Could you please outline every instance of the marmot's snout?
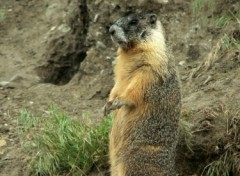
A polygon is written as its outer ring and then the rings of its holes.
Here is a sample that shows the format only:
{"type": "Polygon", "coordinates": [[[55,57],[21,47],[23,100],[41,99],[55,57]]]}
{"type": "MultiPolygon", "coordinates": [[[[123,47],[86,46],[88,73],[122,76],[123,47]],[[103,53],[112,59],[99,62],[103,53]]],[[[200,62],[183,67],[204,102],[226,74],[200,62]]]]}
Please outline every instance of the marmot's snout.
{"type": "Polygon", "coordinates": [[[113,41],[117,43],[122,47],[125,47],[127,44],[127,40],[123,29],[119,26],[115,24],[114,24],[110,27],[109,31],[111,35],[113,41]]]}

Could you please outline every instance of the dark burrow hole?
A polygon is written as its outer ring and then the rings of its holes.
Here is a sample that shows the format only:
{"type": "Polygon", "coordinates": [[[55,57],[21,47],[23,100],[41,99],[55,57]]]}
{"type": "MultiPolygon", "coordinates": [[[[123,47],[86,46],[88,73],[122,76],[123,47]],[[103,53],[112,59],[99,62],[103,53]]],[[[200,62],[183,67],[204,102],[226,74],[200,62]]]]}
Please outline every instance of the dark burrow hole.
{"type": "Polygon", "coordinates": [[[68,54],[64,56],[60,56],[62,57],[56,62],[49,60],[47,64],[43,66],[38,67],[37,70],[38,73],[44,83],[51,83],[57,85],[64,85],[68,83],[72,78],[79,70],[80,63],[84,60],[87,54],[85,53],[87,52],[80,52],[78,53],[68,54]]]}

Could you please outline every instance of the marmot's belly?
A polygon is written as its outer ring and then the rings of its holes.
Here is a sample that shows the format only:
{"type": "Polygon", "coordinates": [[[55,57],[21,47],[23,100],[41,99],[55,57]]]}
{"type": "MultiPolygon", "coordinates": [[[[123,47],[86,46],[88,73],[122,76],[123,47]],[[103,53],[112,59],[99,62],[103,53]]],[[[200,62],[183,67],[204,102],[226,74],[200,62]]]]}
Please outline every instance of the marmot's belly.
{"type": "Polygon", "coordinates": [[[110,139],[111,146],[117,149],[129,150],[132,148],[137,149],[137,148],[141,149],[144,145],[148,149],[158,150],[158,148],[175,148],[177,142],[178,134],[178,116],[170,118],[166,116],[171,115],[175,114],[166,114],[166,112],[160,113],[154,116],[149,116],[149,114],[156,114],[156,112],[146,111],[146,114],[142,114],[137,117],[130,114],[124,114],[118,109],[117,115],[114,120],[114,124],[113,125],[111,134],[110,139]],[[173,119],[177,119],[174,122],[173,119]],[[168,118],[170,120],[165,120],[168,118]]]}
{"type": "Polygon", "coordinates": [[[175,149],[177,142],[177,133],[173,132],[169,127],[164,127],[165,124],[161,124],[161,120],[159,118],[156,122],[155,119],[144,119],[144,116],[140,116],[137,121],[131,121],[133,122],[125,121],[123,123],[123,120],[118,118],[115,119],[112,131],[110,138],[110,151],[111,165],[116,167],[120,164],[124,164],[125,168],[129,173],[142,174],[152,176],[161,174],[166,175],[164,174],[174,173],[174,169],[175,149]],[[171,140],[165,137],[166,136],[172,135],[169,137],[176,140],[171,140]],[[155,120],[155,123],[151,122],[155,120]],[[149,127],[152,126],[152,128],[149,127]]]}

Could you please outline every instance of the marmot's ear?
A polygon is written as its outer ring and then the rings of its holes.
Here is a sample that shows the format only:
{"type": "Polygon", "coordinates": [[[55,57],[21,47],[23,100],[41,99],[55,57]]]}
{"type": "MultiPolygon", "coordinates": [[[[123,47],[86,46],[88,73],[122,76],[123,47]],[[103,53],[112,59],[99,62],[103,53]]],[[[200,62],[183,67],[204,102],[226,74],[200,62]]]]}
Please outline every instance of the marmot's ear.
{"type": "Polygon", "coordinates": [[[157,20],[157,15],[155,14],[150,14],[149,17],[150,20],[150,24],[155,24],[157,20]]]}

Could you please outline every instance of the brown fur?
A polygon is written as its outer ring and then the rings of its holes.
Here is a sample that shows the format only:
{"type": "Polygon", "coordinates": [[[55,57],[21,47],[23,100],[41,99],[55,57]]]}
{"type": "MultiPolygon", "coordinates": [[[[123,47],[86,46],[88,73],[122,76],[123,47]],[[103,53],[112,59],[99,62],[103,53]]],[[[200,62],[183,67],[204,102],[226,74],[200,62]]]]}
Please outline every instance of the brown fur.
{"type": "Polygon", "coordinates": [[[109,149],[110,153],[111,175],[114,176],[156,176],[175,175],[174,164],[175,149],[177,141],[178,121],[180,110],[180,96],[177,77],[172,59],[167,50],[165,45],[165,41],[155,40],[156,38],[164,39],[163,36],[158,36],[163,34],[160,24],[158,24],[157,32],[149,37],[148,41],[136,45],[128,50],[119,48],[115,68],[115,84],[110,94],[108,102],[105,106],[105,111],[117,109],[115,111],[113,127],[110,136],[110,144],[109,149]],[[166,129],[162,126],[166,125],[166,129]]]}

